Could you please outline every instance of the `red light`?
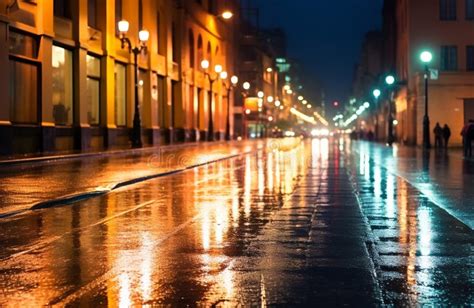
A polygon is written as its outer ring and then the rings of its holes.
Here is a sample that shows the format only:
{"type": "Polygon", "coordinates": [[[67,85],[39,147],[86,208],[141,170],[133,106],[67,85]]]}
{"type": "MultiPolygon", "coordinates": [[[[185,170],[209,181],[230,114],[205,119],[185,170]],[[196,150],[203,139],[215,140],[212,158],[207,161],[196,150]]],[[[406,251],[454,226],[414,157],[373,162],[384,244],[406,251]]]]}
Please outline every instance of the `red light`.
{"type": "Polygon", "coordinates": [[[339,106],[339,102],[337,101],[336,101],[332,104],[336,107],[339,106]]]}

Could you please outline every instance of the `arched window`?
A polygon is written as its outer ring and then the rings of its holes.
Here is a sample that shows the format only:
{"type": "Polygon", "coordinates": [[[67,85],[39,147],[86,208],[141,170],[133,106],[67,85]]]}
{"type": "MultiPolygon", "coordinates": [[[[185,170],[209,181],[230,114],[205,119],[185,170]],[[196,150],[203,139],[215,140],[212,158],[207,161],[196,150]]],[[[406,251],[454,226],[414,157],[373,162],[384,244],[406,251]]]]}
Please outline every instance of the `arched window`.
{"type": "Polygon", "coordinates": [[[191,68],[194,68],[195,66],[195,54],[194,39],[194,35],[192,31],[193,30],[189,30],[189,64],[191,68]]]}
{"type": "Polygon", "coordinates": [[[219,46],[216,46],[215,52],[214,54],[214,58],[216,62],[216,64],[222,64],[217,62],[221,61],[220,60],[219,53],[219,46]]]}
{"type": "Polygon", "coordinates": [[[197,54],[198,64],[199,66],[201,62],[204,58],[203,49],[203,43],[202,36],[200,35],[198,36],[197,47],[197,54]]]}
{"type": "Polygon", "coordinates": [[[213,64],[212,58],[213,60],[212,49],[211,44],[212,43],[208,42],[207,49],[206,57],[208,61],[212,64],[213,64]]]}

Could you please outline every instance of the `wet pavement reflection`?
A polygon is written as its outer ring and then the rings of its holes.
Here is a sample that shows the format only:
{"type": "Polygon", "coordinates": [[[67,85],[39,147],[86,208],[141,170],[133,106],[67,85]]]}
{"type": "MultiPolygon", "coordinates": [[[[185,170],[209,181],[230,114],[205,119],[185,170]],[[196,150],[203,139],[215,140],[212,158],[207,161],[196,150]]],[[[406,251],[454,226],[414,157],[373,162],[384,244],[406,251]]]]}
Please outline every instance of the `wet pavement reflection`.
{"type": "MultiPolygon", "coordinates": [[[[420,161],[422,169],[412,166],[411,174],[419,173],[415,185],[424,187],[420,192],[406,180],[393,174],[394,167],[389,164],[397,164],[396,159],[381,157],[380,147],[365,143],[356,143],[354,147],[357,151],[352,160],[352,173],[363,212],[367,218],[373,235],[373,252],[386,304],[397,305],[471,306],[474,301],[473,243],[474,239],[472,229],[432,202],[432,195],[423,194],[429,191],[442,196],[443,192],[436,192],[440,173],[447,172],[438,169],[457,168],[455,164],[447,167],[438,161],[434,167],[430,162],[430,155],[426,153],[420,161]],[[438,176],[432,177],[431,168],[437,169],[438,176]],[[379,159],[383,159],[383,164],[379,164],[379,159]]],[[[406,162],[398,163],[397,170],[407,171],[400,166],[406,162]]],[[[473,202],[469,199],[465,202],[473,202]]]]}
{"type": "Polygon", "coordinates": [[[120,184],[137,178],[151,176],[189,167],[252,151],[264,146],[265,142],[261,141],[244,141],[235,142],[208,144],[209,143],[173,146],[158,148],[151,148],[133,153],[126,152],[122,155],[105,155],[101,157],[89,157],[29,164],[23,164],[7,166],[0,166],[0,216],[31,208],[37,203],[76,194],[83,194],[88,192],[103,191],[109,190],[120,184]]]}
{"type": "Polygon", "coordinates": [[[357,150],[345,139],[284,140],[270,141],[246,154],[121,188],[106,195],[78,202],[72,205],[34,211],[0,220],[0,305],[17,307],[50,305],[127,307],[137,305],[208,306],[324,305],[358,305],[368,307],[386,304],[417,304],[468,305],[473,302],[472,230],[441,209],[406,181],[374,163],[370,155],[357,150]]]}

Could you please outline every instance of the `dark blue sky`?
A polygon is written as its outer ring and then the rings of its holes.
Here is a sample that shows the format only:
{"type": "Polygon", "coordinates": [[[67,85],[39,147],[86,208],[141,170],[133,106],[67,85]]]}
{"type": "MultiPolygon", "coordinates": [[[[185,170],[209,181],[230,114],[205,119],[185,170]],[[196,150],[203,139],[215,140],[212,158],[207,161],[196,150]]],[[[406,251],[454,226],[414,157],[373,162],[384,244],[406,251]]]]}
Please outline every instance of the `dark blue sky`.
{"type": "MultiPolygon", "coordinates": [[[[320,80],[326,92],[327,102],[335,100],[344,100],[350,95],[350,91],[354,68],[354,64],[358,61],[361,46],[364,35],[367,31],[380,28],[381,18],[382,0],[253,0],[260,9],[260,22],[262,27],[281,27],[286,31],[288,38],[288,51],[289,57],[298,59],[305,70],[304,78],[311,82],[320,80]]],[[[306,89],[305,94],[311,97],[310,89],[306,89]]]]}

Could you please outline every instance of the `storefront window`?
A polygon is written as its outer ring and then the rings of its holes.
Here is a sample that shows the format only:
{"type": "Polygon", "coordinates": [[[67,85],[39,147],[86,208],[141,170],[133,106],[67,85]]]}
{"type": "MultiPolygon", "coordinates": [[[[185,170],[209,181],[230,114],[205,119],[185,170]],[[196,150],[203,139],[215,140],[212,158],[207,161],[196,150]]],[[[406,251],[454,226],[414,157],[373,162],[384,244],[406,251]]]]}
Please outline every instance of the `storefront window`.
{"type": "Polygon", "coordinates": [[[116,63],[115,66],[115,104],[116,126],[126,126],[126,66],[122,64],[116,63]]]}
{"type": "Polygon", "coordinates": [[[37,84],[38,70],[37,66],[32,64],[11,60],[10,63],[10,114],[10,118],[13,123],[36,124],[38,121],[37,107],[38,109],[38,93],[37,84]]]}
{"type": "Polygon", "coordinates": [[[73,121],[72,111],[73,113],[73,73],[72,69],[73,65],[72,60],[72,52],[59,46],[53,46],[52,53],[52,91],[53,113],[53,117],[56,125],[71,125],[73,121]]]}
{"type": "Polygon", "coordinates": [[[100,59],[96,57],[88,55],[87,58],[87,90],[88,112],[88,123],[91,125],[99,125],[100,121],[100,82],[101,78],[100,69],[100,59]]]}

